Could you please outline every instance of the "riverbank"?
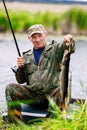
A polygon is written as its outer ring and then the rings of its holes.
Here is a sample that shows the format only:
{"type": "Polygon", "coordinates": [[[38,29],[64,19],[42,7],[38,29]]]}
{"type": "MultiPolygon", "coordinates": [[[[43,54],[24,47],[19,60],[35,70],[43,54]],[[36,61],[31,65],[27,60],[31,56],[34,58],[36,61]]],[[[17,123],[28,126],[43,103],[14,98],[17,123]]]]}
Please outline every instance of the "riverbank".
{"type": "MultiPolygon", "coordinates": [[[[74,7],[77,7],[78,9],[78,7],[84,10],[87,10],[87,5],[83,5],[73,4],[46,4],[42,3],[44,4],[36,3],[38,4],[34,3],[29,3],[15,2],[6,2],[6,3],[8,9],[17,10],[18,11],[19,10],[33,12],[45,12],[46,11],[57,12],[55,13],[60,12],[58,13],[64,12],[74,7]]],[[[3,3],[1,1],[0,4],[0,9],[4,9],[3,3]]]]}
{"type": "MultiPolygon", "coordinates": [[[[13,38],[13,36],[11,32],[9,31],[2,33],[1,31],[0,34],[0,41],[4,40],[5,37],[5,41],[7,39],[9,39],[9,40],[13,38]]],[[[16,38],[19,39],[23,39],[21,38],[26,39],[28,38],[28,33],[21,32],[23,33],[15,33],[16,38]]],[[[75,37],[75,41],[84,40],[86,40],[87,42],[87,35],[72,35],[75,37]]],[[[48,35],[48,39],[51,39],[55,37],[55,40],[58,39],[59,36],[61,40],[64,36],[65,35],[60,35],[58,34],[52,35],[49,33],[48,32],[49,37],[48,35]]]]}
{"type": "MultiPolygon", "coordinates": [[[[52,12],[52,9],[47,12],[46,8],[43,10],[45,11],[44,13],[40,12],[36,12],[34,13],[27,11],[20,10],[20,11],[12,9],[8,11],[14,31],[15,32],[26,32],[31,25],[38,23],[40,23],[44,25],[49,33],[53,35],[57,34],[65,34],[69,33],[77,35],[86,35],[87,33],[87,11],[82,9],[79,6],[78,8],[74,6],[72,8],[64,12],[52,12]]],[[[7,20],[5,11],[2,9],[0,9],[0,27],[0,32],[5,32],[10,30],[8,21],[7,20]]],[[[66,6],[68,7],[72,6],[70,5],[71,6],[66,6]]],[[[33,4],[36,5],[38,4],[33,4]]],[[[39,6],[41,7],[40,4],[39,6]]],[[[11,2],[10,4],[12,4],[11,2]]],[[[57,6],[56,4],[55,6],[57,6]]],[[[15,7],[15,4],[14,5],[15,7]]]]}

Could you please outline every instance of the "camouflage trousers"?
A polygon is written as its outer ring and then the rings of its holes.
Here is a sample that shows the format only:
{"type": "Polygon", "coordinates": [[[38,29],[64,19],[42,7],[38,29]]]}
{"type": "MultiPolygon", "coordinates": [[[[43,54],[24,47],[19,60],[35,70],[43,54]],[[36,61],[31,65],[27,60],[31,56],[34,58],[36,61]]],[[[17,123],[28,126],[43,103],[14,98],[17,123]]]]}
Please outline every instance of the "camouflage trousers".
{"type": "Polygon", "coordinates": [[[10,110],[14,110],[14,109],[22,111],[21,110],[21,103],[30,104],[35,104],[33,105],[41,103],[43,104],[47,102],[44,102],[47,100],[45,96],[44,97],[40,97],[36,95],[34,94],[36,93],[32,93],[27,87],[27,85],[22,85],[14,83],[10,83],[12,84],[8,84],[6,87],[6,92],[5,90],[7,104],[8,110],[9,111],[10,110]]]}

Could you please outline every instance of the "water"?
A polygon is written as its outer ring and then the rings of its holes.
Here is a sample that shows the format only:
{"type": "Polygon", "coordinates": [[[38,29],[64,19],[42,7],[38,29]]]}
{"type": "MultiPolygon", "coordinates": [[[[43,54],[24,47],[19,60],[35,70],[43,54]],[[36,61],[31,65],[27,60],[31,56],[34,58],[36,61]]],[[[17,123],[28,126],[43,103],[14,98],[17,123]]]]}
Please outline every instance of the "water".
{"type": "MultiPolygon", "coordinates": [[[[5,34],[6,35],[0,35],[0,107],[1,111],[2,111],[7,109],[6,105],[5,94],[5,88],[8,83],[16,82],[14,74],[10,68],[18,64],[16,64],[16,60],[18,56],[14,42],[12,35],[10,33],[9,35],[5,34]]],[[[72,72],[72,97],[77,98],[87,99],[87,81],[86,77],[87,67],[87,55],[86,57],[87,49],[87,39],[81,39],[83,40],[78,40],[76,43],[76,51],[73,55],[72,53],[70,64],[70,69],[72,72]]],[[[25,51],[33,47],[29,40],[28,39],[26,34],[24,35],[19,35],[15,36],[17,37],[18,44],[21,52],[25,51]]],[[[62,37],[56,37],[54,38],[52,37],[47,38],[50,40],[52,39],[56,39],[58,41],[62,41],[62,37]]]]}
{"type": "Polygon", "coordinates": [[[83,40],[79,40],[76,44],[76,50],[75,54],[71,56],[71,61],[72,77],[72,97],[80,98],[85,99],[87,99],[87,76],[86,78],[87,74],[87,64],[86,66],[87,62],[87,54],[86,56],[87,50],[87,39],[83,40]]]}

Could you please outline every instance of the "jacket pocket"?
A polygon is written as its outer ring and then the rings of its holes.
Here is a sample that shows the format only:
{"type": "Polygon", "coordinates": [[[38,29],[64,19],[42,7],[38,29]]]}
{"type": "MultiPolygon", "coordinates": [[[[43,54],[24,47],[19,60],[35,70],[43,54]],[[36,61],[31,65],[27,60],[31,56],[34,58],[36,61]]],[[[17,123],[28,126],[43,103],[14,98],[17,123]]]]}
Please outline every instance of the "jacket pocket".
{"type": "Polygon", "coordinates": [[[31,61],[28,62],[30,63],[25,64],[25,68],[26,74],[32,74],[35,70],[36,68],[33,62],[31,61]]]}

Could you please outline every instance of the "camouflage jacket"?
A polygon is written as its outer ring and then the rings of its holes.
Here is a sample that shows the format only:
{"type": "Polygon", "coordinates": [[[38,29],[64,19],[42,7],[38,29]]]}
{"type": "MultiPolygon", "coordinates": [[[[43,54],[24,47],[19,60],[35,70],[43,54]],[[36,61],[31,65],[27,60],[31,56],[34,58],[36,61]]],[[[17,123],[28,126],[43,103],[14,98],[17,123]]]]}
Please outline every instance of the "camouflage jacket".
{"type": "Polygon", "coordinates": [[[34,92],[37,93],[42,93],[40,94],[48,93],[52,90],[58,87],[59,85],[59,81],[61,69],[61,65],[64,52],[64,51],[66,48],[65,44],[61,44],[54,42],[54,43],[52,42],[51,44],[47,44],[45,48],[40,57],[39,65],[37,67],[35,60],[33,50],[29,50],[29,51],[23,53],[25,60],[25,66],[23,68],[19,68],[17,74],[16,72],[16,77],[17,81],[21,84],[22,83],[26,83],[24,82],[28,83],[26,85],[29,89],[29,90],[34,92]]]}

